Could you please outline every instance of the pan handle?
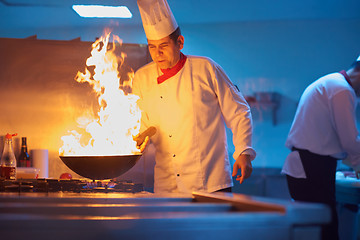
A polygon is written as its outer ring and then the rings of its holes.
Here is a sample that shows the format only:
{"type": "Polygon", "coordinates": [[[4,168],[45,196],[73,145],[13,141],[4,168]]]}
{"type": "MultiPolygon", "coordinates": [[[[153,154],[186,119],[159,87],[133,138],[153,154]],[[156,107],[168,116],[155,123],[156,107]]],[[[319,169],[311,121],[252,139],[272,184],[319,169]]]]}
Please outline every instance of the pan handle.
{"type": "Polygon", "coordinates": [[[137,146],[140,146],[144,141],[147,135],[150,138],[152,136],[156,133],[157,129],[154,127],[152,126],[150,127],[143,132],[139,134],[140,135],[134,137],[135,142],[136,140],[137,146]]]}

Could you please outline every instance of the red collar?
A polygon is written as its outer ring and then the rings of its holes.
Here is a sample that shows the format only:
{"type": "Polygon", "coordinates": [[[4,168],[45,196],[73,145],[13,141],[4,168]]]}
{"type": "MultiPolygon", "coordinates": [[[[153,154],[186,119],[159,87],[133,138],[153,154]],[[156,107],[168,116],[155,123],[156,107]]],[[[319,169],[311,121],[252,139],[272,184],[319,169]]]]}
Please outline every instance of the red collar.
{"type": "Polygon", "coordinates": [[[183,67],[185,63],[187,58],[184,54],[180,52],[180,60],[178,61],[176,65],[171,68],[165,69],[160,69],[163,74],[157,78],[158,85],[159,84],[170,78],[178,73],[183,67]]]}
{"type": "Polygon", "coordinates": [[[342,70],[338,73],[342,74],[351,87],[353,87],[349,77],[346,72],[345,70],[342,70]]]}

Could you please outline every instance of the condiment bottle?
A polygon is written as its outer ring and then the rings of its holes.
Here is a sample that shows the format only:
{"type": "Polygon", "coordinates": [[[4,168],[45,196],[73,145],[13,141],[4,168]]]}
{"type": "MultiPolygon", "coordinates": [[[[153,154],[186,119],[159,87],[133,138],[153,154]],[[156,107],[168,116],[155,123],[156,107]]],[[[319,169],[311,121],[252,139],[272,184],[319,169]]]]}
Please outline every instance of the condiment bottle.
{"type": "Polygon", "coordinates": [[[0,165],[1,171],[0,170],[1,176],[1,178],[9,179],[11,180],[15,180],[16,178],[16,160],[12,145],[12,137],[18,135],[16,134],[11,134],[7,133],[5,137],[5,143],[0,165]]]}
{"type": "Polygon", "coordinates": [[[19,164],[17,165],[20,167],[31,167],[30,158],[27,148],[27,139],[26,137],[22,137],[22,141],[21,150],[18,160],[19,164]]]}

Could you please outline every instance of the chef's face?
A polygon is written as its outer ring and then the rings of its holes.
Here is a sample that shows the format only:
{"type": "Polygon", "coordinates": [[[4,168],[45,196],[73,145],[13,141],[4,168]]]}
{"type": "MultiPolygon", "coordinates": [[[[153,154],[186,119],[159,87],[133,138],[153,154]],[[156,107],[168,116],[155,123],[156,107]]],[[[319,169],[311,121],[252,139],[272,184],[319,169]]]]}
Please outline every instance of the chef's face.
{"type": "Polygon", "coordinates": [[[179,61],[180,57],[180,51],[183,47],[184,39],[184,37],[180,35],[176,41],[173,40],[168,36],[159,40],[148,40],[148,46],[150,54],[153,60],[161,69],[165,69],[173,67],[179,61]]]}

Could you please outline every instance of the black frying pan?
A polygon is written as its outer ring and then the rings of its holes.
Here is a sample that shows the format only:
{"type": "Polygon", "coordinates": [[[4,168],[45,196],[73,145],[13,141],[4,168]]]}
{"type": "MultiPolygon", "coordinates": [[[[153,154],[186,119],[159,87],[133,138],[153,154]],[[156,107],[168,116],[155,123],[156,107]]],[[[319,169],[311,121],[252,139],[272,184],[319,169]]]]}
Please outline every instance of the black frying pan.
{"type": "MultiPolygon", "coordinates": [[[[121,175],[126,172],[133,167],[142,155],[140,152],[139,154],[129,155],[102,156],[59,156],[64,163],[73,171],[81,176],[95,180],[101,180],[115,178],[121,175]]],[[[146,136],[151,137],[156,133],[156,127],[150,127],[142,133],[135,137],[138,147],[142,144],[146,137],[146,136]]]]}
{"type": "Polygon", "coordinates": [[[95,180],[99,180],[110,179],[115,178],[123,174],[133,167],[142,155],[140,154],[133,155],[125,155],[103,156],[60,156],[61,160],[73,171],[83,177],[89,178],[95,180]]]}

